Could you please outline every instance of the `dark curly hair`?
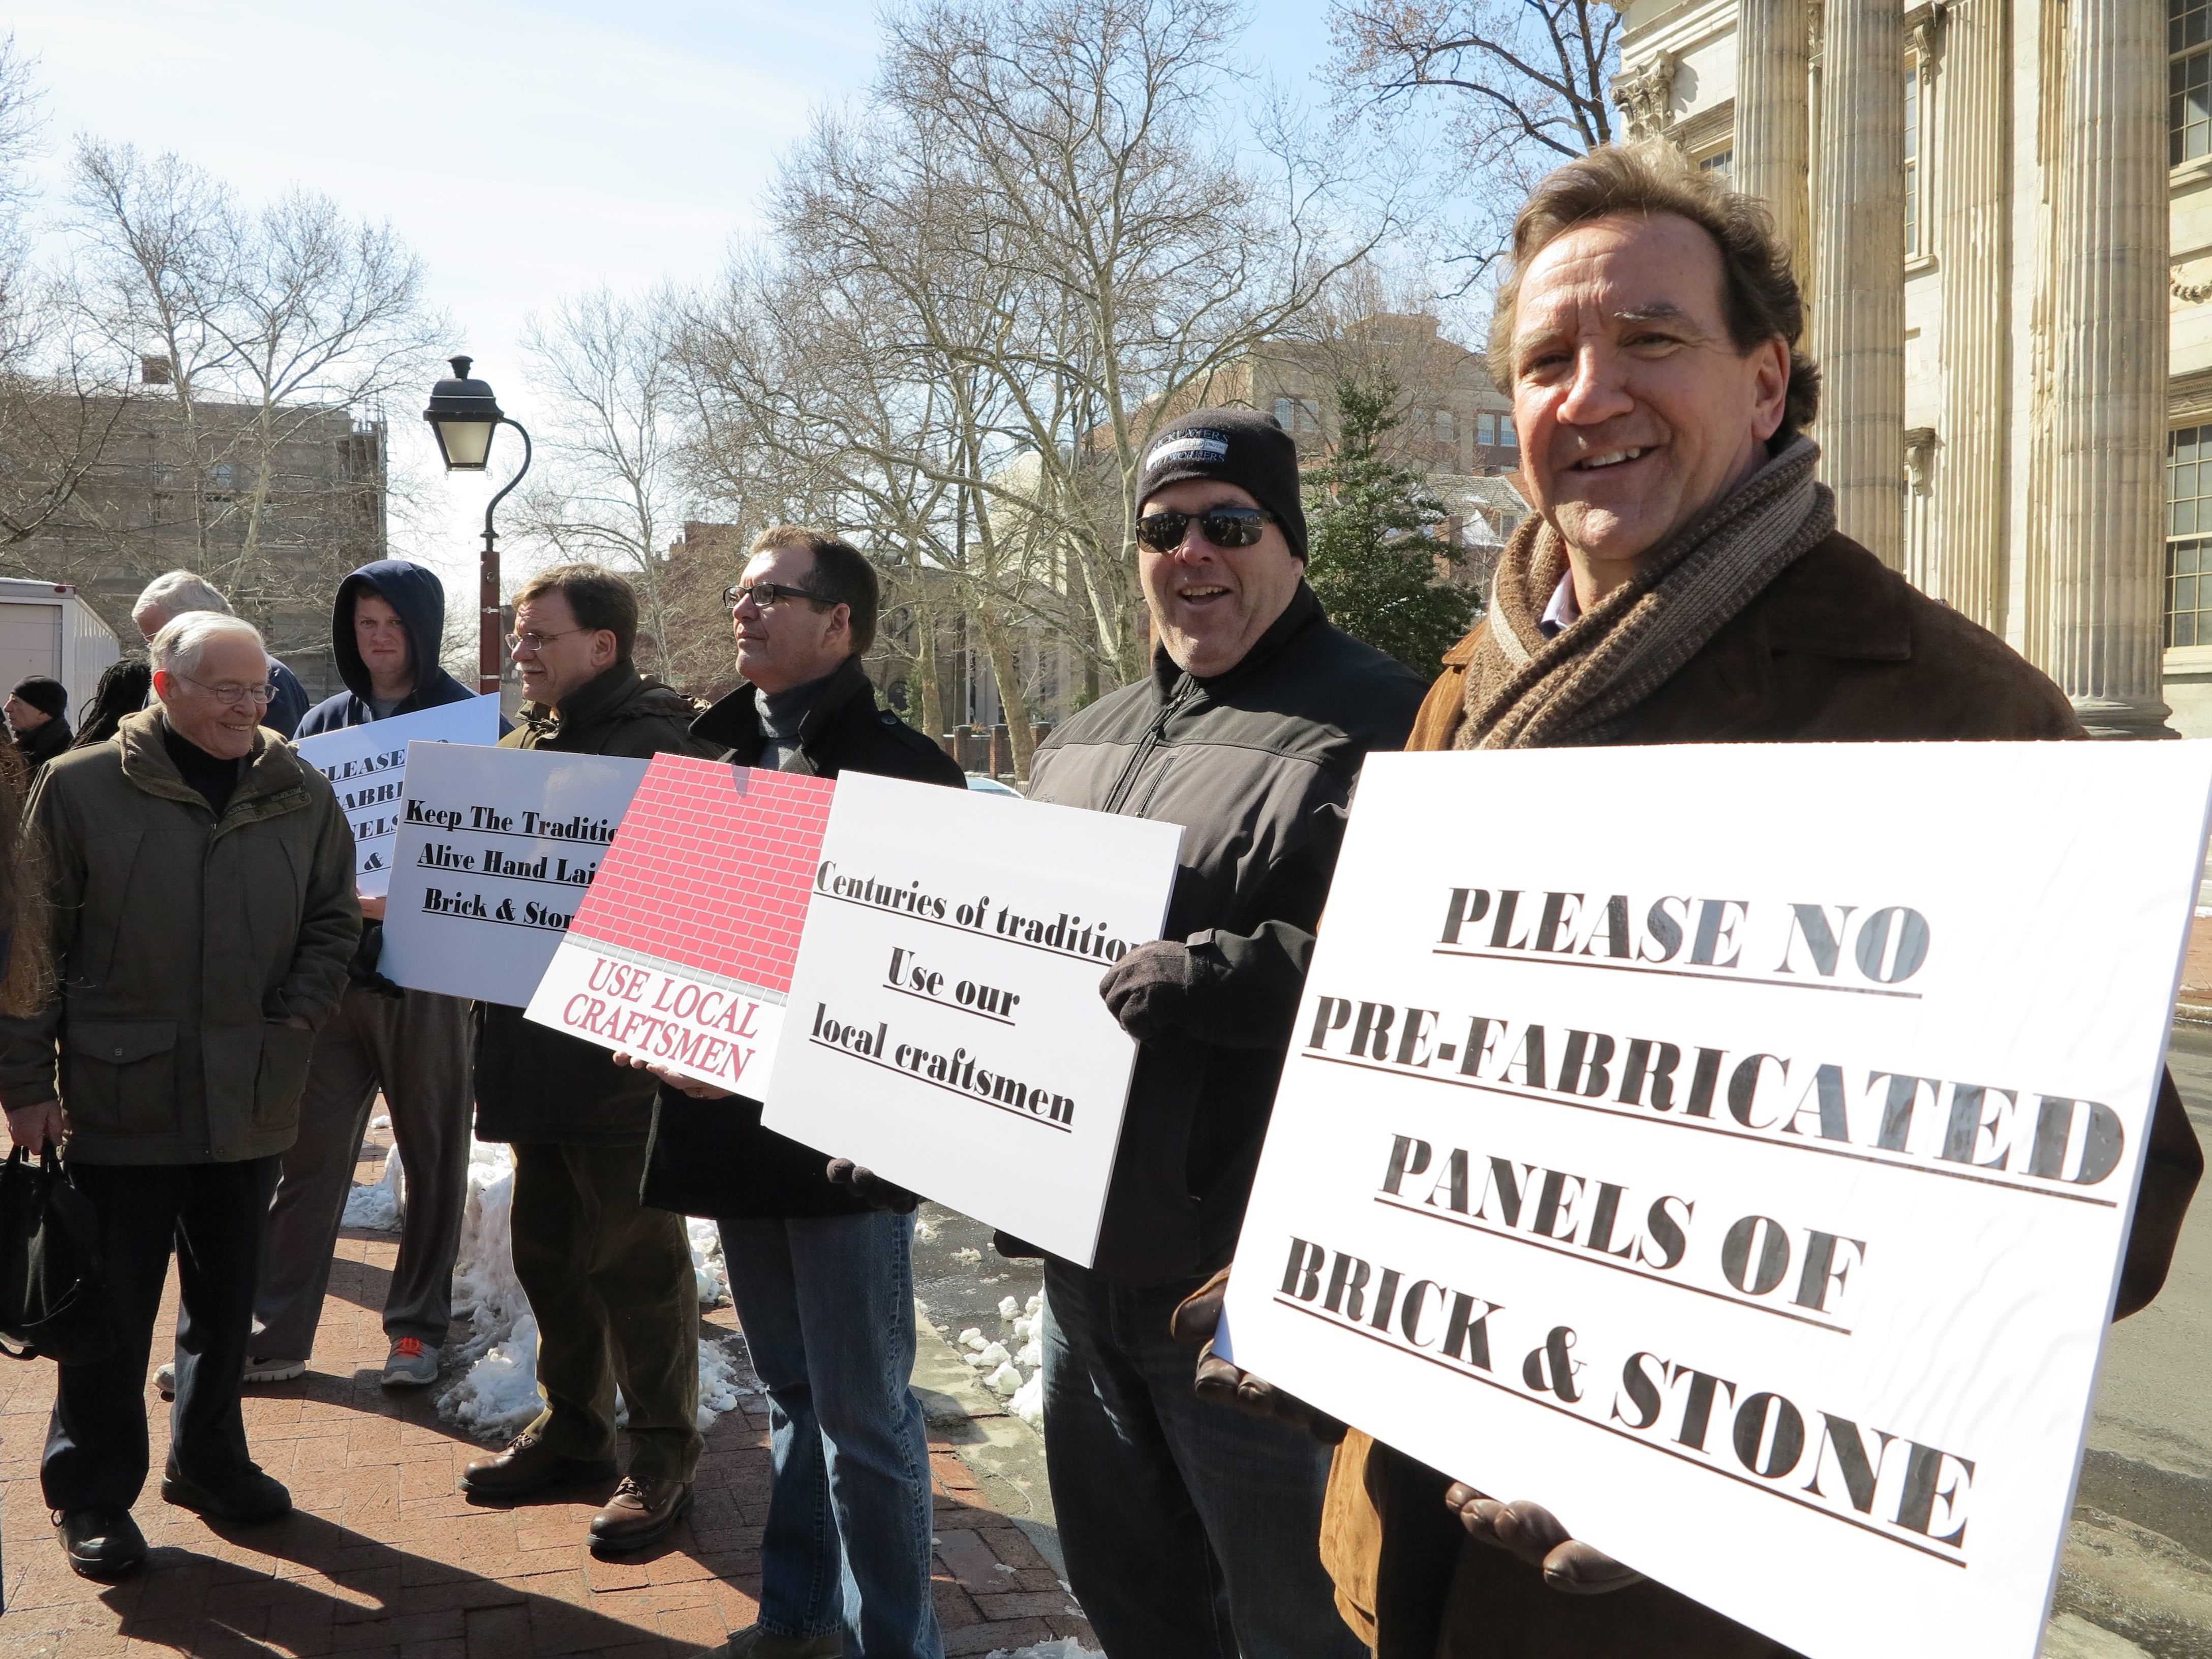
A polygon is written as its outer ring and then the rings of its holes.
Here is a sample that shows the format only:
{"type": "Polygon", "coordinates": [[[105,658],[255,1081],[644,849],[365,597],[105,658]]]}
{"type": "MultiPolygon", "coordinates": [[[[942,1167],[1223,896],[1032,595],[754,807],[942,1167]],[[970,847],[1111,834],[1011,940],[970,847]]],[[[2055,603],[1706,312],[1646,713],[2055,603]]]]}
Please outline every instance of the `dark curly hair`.
{"type": "Polygon", "coordinates": [[[1541,181],[1515,217],[1509,276],[1500,289],[1491,327],[1488,362],[1493,381],[1509,391],[1513,382],[1511,356],[1519,284],[1531,263],[1551,241],[1579,225],[1611,216],[1671,214],[1689,220],[1713,237],[1723,264],[1724,309],[1731,341],[1741,354],[1778,337],[1790,348],[1791,370],[1782,424],[1773,441],[1777,446],[1813,422],[1820,398],[1820,368],[1799,346],[1804,328],[1804,306],[1789,251],[1776,238],[1771,216],[1759,200],[1731,191],[1717,175],[1698,169],[1674,146],[1656,140],[1629,145],[1604,145],[1554,170],[1541,181]]]}

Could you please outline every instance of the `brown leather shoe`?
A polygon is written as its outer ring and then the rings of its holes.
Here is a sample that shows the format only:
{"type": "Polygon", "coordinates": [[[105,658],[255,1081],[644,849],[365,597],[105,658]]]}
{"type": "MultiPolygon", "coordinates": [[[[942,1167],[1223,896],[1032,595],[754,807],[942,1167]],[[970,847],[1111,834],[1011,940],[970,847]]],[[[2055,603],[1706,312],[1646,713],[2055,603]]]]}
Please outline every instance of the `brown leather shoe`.
{"type": "Polygon", "coordinates": [[[640,1549],[661,1538],[691,1506],[694,1490],[690,1482],[666,1480],[641,1479],[633,1475],[623,1478],[611,1500],[589,1523],[591,1546],[601,1553],[618,1553],[640,1549]]]}
{"type": "Polygon", "coordinates": [[[517,1436],[500,1453],[475,1459],[465,1466],[460,1482],[463,1491],[471,1496],[493,1498],[516,1498],[560,1486],[587,1484],[611,1480],[617,1471],[613,1458],[579,1459],[550,1451],[536,1435],[526,1432],[517,1436]]]}

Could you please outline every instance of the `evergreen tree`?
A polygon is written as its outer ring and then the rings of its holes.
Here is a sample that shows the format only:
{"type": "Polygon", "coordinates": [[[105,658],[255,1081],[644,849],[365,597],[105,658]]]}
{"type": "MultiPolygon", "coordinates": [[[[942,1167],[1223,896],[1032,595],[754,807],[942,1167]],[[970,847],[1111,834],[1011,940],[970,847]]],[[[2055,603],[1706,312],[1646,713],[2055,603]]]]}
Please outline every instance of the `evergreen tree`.
{"type": "Polygon", "coordinates": [[[1402,422],[1390,412],[1399,389],[1386,380],[1369,387],[1346,378],[1336,388],[1339,439],[1333,458],[1305,476],[1305,501],[1310,546],[1308,580],[1333,623],[1425,677],[1437,672],[1443,653],[1467,632],[1477,606],[1475,597],[1438,580],[1439,567],[1456,567],[1464,558],[1460,550],[1430,533],[1446,515],[1417,471],[1392,465],[1378,453],[1382,438],[1402,422]]]}

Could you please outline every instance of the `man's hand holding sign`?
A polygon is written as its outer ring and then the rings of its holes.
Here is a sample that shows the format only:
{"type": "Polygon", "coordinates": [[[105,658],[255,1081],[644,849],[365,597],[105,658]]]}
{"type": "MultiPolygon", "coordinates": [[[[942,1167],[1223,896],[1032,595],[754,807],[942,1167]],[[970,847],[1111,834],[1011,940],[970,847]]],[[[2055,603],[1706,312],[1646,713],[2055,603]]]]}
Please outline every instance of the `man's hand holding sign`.
{"type": "Polygon", "coordinates": [[[1796,289],[1757,210],[1669,160],[1607,149],[1556,173],[1522,215],[1493,348],[1512,385],[1534,517],[1504,556],[1490,621],[1448,655],[1413,747],[1577,751],[1376,763],[1364,778],[1230,1292],[1236,1355],[1279,1387],[1217,1378],[1257,1404],[1290,1392],[1364,1426],[1338,1453],[1327,1547],[1333,1571],[1383,1648],[1409,1639],[1491,1659],[1650,1652],[2033,1652],[2039,1635],[2105,1317],[2154,1293],[2202,1159],[2157,1066],[2203,832],[2209,768],[2179,746],[1682,750],[1666,744],[2069,738],[2081,732],[2057,689],[1966,618],[1921,596],[1839,534],[1802,430],[1817,398],[1796,289]],[[1419,1491],[1485,1544],[1465,1561],[1386,1535],[1423,1525],[1393,1494],[1419,1491]],[[1548,1504],[1495,1503],[1408,1457],[1548,1504]],[[1664,1582],[1643,1583],[1567,1535],[1571,1528],[1664,1582]],[[1641,803],[1632,831],[1580,803],[1641,803]],[[1976,800],[1974,823],[1905,805],[1976,800]]]}

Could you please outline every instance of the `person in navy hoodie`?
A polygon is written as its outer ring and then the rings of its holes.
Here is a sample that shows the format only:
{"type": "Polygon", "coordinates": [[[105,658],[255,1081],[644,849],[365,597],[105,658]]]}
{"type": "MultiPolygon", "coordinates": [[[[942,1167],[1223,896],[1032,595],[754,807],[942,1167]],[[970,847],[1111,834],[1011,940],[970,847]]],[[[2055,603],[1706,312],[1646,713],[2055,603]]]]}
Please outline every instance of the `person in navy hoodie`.
{"type": "MultiPolygon", "coordinates": [[[[433,1382],[451,1315],[450,1291],[465,1202],[473,1103],[473,1024],[466,1000],[398,988],[374,973],[385,900],[363,896],[363,941],[339,1010],[319,1032],[301,1109],[300,1138],[283,1159],[280,1181],[266,1219],[247,1380],[283,1382],[305,1372],[325,1294],[337,1231],[372,1103],[382,1090],[404,1174],[405,1212],[382,1320],[392,1346],[381,1381],[390,1388],[433,1382]]],[[[414,562],[386,559],[361,567],[340,584],[333,608],[334,658],[348,690],[312,708],[298,724],[300,738],[469,699],[475,694],[438,665],[445,617],[445,591],[434,573],[414,562]]]]}

